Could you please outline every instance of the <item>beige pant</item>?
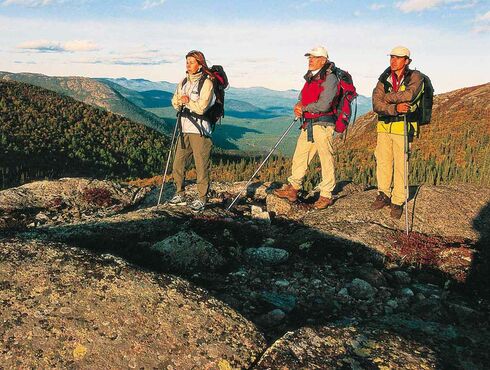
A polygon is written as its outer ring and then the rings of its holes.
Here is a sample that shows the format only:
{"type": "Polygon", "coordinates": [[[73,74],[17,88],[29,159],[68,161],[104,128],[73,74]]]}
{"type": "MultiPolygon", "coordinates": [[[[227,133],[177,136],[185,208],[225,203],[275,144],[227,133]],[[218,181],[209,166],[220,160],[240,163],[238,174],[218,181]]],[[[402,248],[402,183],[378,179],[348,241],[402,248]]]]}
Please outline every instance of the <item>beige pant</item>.
{"type": "Polygon", "coordinates": [[[317,152],[321,161],[322,181],[318,186],[320,190],[320,195],[331,199],[333,190],[335,186],[335,176],[333,150],[332,141],[334,128],[329,126],[328,127],[317,125],[313,125],[313,134],[314,142],[307,142],[307,130],[302,130],[298,138],[292,164],[292,173],[288,180],[291,185],[296,189],[300,189],[309,164],[314,157],[317,152]]]}
{"type": "Polygon", "coordinates": [[[181,136],[177,139],[175,158],[173,164],[173,177],[177,193],[182,193],[184,189],[185,166],[192,153],[193,156],[197,175],[197,189],[201,200],[205,200],[209,189],[209,178],[210,156],[212,145],[212,140],[207,137],[201,136],[198,134],[183,134],[184,149],[181,144],[181,136]]]}
{"type": "Polygon", "coordinates": [[[378,191],[383,193],[390,197],[393,204],[400,205],[404,204],[405,200],[404,175],[404,136],[387,133],[378,133],[375,154],[377,167],[376,168],[378,191]],[[392,189],[393,182],[393,191],[392,189]]]}

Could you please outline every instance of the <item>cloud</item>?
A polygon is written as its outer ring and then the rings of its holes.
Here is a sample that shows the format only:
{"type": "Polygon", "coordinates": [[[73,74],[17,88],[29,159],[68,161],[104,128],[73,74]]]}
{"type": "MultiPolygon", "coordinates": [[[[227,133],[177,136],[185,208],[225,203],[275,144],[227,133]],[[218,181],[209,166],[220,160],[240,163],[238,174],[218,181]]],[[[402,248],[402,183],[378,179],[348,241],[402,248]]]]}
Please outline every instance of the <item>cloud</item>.
{"type": "Polygon", "coordinates": [[[405,1],[396,3],[396,7],[400,9],[401,11],[406,13],[413,12],[420,12],[429,9],[433,8],[439,5],[444,1],[440,0],[407,0],[405,1]]]}
{"type": "Polygon", "coordinates": [[[379,10],[384,8],[387,6],[384,4],[378,3],[374,3],[369,6],[369,8],[372,10],[379,10]]]}
{"type": "Polygon", "coordinates": [[[464,9],[473,7],[479,2],[476,0],[406,0],[404,1],[400,1],[395,4],[397,8],[406,13],[415,12],[420,12],[437,7],[443,5],[451,6],[451,9],[457,10],[460,9],[464,9]]]}
{"type": "Polygon", "coordinates": [[[490,11],[487,11],[487,12],[480,16],[476,17],[474,21],[475,25],[473,29],[473,32],[478,33],[489,33],[490,31],[490,11]]]}
{"type": "Polygon", "coordinates": [[[118,56],[113,58],[108,58],[90,59],[75,61],[75,63],[86,64],[99,64],[108,65],[131,66],[154,66],[166,64],[173,63],[173,61],[168,59],[160,58],[153,58],[144,56],[138,57],[130,57],[118,56]]]}
{"type": "MultiPolygon", "coordinates": [[[[486,44],[486,35],[482,33],[472,35],[455,28],[441,28],[433,23],[412,24],[410,32],[400,33],[385,32],[388,27],[398,24],[398,20],[389,18],[380,23],[374,19],[362,23],[352,18],[346,20],[330,21],[302,20],[270,21],[266,33],[258,20],[233,20],[205,23],[177,20],[167,22],[136,19],[88,20],[57,19],[53,20],[0,16],[0,44],[5,50],[0,52],[0,70],[32,72],[53,75],[80,75],[90,77],[122,77],[177,82],[185,75],[185,54],[192,49],[203,50],[210,63],[224,65],[233,87],[263,86],[279,90],[302,87],[306,61],[303,53],[315,45],[324,44],[339,67],[347,70],[353,75],[359,92],[365,95],[370,95],[378,77],[388,62],[386,55],[394,45],[403,44],[410,48],[414,56],[413,65],[430,75],[439,92],[482,83],[485,67],[490,61],[488,54],[482,45],[486,44]],[[37,52],[33,49],[16,49],[24,55],[29,54],[25,60],[36,60],[36,65],[15,64],[14,60],[24,60],[11,50],[26,40],[32,40],[33,31],[38,39],[51,40],[51,44],[39,44],[30,46],[49,46],[64,50],[66,40],[78,40],[83,29],[83,39],[96,41],[98,45],[105,45],[100,51],[92,53],[58,52],[37,52]],[[454,75],[454,65],[458,65],[466,73],[454,75]],[[451,59],[452,63],[441,66],[441,58],[451,59]],[[196,38],[195,34],[206,34],[206,38],[196,38]],[[59,41],[60,30],[63,30],[63,42],[59,41]],[[291,43],[294,38],[301,41],[291,43]]],[[[481,21],[470,25],[485,24],[481,21]]]]}
{"type": "Polygon", "coordinates": [[[3,6],[22,6],[32,8],[41,7],[45,7],[53,5],[70,4],[78,5],[87,3],[93,0],[4,0],[0,0],[0,4],[3,6]]]}
{"type": "Polygon", "coordinates": [[[100,50],[94,42],[86,40],[75,40],[64,42],[45,40],[34,40],[32,41],[27,41],[22,43],[17,46],[18,49],[29,50],[33,50],[39,52],[76,52],[95,51],[100,50]]]}
{"type": "Polygon", "coordinates": [[[460,3],[462,4],[457,4],[452,6],[451,9],[457,10],[460,9],[466,9],[474,7],[478,4],[478,0],[475,0],[469,1],[465,3],[465,2],[461,0],[459,1],[455,1],[453,2],[460,3]]]}
{"type": "Polygon", "coordinates": [[[40,7],[50,5],[54,3],[62,3],[66,1],[64,0],[3,0],[2,5],[6,6],[13,5],[17,5],[31,7],[40,7]]]}
{"type": "Polygon", "coordinates": [[[476,21],[481,22],[490,22],[490,11],[487,11],[486,13],[482,15],[477,17],[476,20],[476,21]]]}
{"type": "Polygon", "coordinates": [[[167,0],[145,0],[143,5],[143,9],[148,9],[163,5],[166,1],[167,0]]]}

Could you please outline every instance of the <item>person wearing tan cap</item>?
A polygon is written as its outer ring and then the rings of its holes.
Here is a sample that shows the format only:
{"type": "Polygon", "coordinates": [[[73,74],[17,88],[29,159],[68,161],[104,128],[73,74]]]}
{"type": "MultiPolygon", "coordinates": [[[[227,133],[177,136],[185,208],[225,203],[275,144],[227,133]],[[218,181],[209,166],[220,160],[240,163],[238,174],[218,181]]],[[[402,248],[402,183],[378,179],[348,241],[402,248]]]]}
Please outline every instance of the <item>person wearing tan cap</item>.
{"type": "Polygon", "coordinates": [[[297,201],[298,191],[300,189],[309,164],[317,152],[321,161],[322,180],[318,187],[320,191],[320,198],[312,205],[316,209],[323,209],[333,204],[332,193],[335,186],[335,174],[332,142],[335,123],[335,119],[332,113],[332,103],[337,93],[338,79],[333,71],[335,64],[329,61],[327,49],[322,46],[317,46],[305,54],[308,59],[308,71],[304,77],[306,81],[300,94],[298,102],[294,107],[294,115],[303,119],[303,123],[294,154],[293,158],[291,175],[288,179],[288,183],[273,193],[279,197],[287,199],[292,202],[297,201]]]}
{"type": "Polygon", "coordinates": [[[399,219],[403,212],[403,208],[406,198],[404,182],[405,160],[405,132],[407,132],[409,142],[412,141],[418,130],[417,123],[420,101],[423,91],[423,77],[420,72],[409,68],[411,62],[409,49],[402,46],[396,46],[390,53],[390,66],[381,75],[373,92],[372,99],[374,112],[378,114],[377,133],[377,145],[375,150],[378,193],[376,200],[372,203],[371,207],[374,211],[390,205],[392,218],[399,219]],[[405,131],[405,121],[408,129],[405,131]]]}

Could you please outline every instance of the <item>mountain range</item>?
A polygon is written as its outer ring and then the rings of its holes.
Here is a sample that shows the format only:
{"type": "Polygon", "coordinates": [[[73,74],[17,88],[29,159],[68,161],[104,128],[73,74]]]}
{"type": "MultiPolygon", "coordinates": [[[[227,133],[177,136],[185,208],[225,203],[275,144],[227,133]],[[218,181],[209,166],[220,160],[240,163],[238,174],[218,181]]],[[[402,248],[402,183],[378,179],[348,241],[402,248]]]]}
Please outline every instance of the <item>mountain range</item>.
{"type": "MultiPolygon", "coordinates": [[[[273,118],[281,116],[290,116],[294,105],[297,101],[300,90],[291,90],[279,91],[261,87],[240,88],[230,87],[225,92],[226,100],[225,107],[227,116],[238,118],[273,118]]],[[[117,84],[127,89],[140,92],[151,91],[160,91],[174,94],[177,84],[164,81],[155,82],[143,79],[130,79],[122,78],[108,79],[99,79],[102,81],[109,81],[117,84]]],[[[359,95],[357,103],[358,107],[358,116],[368,112],[371,108],[371,99],[365,96],[359,95]]]]}

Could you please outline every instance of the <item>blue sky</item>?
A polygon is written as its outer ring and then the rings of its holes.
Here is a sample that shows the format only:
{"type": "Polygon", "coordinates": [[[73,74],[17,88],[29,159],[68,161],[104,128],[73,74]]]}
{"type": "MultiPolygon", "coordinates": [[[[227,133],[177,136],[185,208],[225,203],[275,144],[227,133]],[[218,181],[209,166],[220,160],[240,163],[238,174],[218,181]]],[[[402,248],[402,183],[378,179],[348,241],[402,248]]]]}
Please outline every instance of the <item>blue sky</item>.
{"type": "Polygon", "coordinates": [[[490,0],[417,0],[371,1],[305,0],[301,1],[271,0],[186,2],[173,0],[105,0],[0,0],[0,70],[15,72],[33,72],[51,75],[78,75],[92,77],[125,77],[176,82],[183,77],[184,55],[191,49],[202,49],[211,64],[223,64],[234,87],[262,86],[281,90],[301,87],[306,64],[303,54],[317,44],[327,46],[331,60],[352,74],[361,94],[370,95],[377,78],[387,65],[389,49],[400,44],[410,48],[413,56],[412,66],[430,75],[438,92],[489,82],[490,46],[490,0]]]}

